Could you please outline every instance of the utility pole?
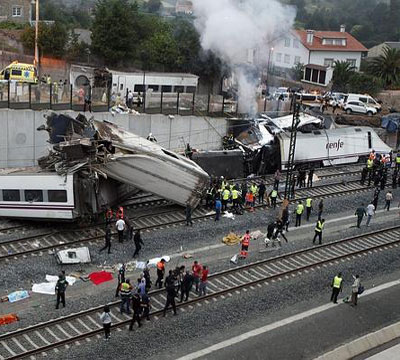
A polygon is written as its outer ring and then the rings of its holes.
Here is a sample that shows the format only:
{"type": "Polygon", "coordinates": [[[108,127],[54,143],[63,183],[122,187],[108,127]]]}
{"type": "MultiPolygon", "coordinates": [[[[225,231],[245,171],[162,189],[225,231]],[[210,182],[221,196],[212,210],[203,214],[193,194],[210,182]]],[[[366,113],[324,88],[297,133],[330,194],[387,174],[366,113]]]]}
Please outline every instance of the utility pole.
{"type": "Polygon", "coordinates": [[[37,68],[38,72],[39,70],[39,50],[38,46],[39,28],[39,0],[35,0],[36,9],[35,14],[36,12],[35,31],[35,64],[34,64],[37,68]]]}
{"type": "Polygon", "coordinates": [[[291,131],[290,144],[289,149],[287,171],[284,198],[287,202],[290,198],[294,197],[294,194],[291,194],[291,188],[293,180],[294,172],[294,163],[296,143],[297,133],[297,128],[300,122],[299,116],[300,106],[296,101],[296,93],[292,91],[292,102],[291,106],[293,111],[293,115],[291,131]]]}

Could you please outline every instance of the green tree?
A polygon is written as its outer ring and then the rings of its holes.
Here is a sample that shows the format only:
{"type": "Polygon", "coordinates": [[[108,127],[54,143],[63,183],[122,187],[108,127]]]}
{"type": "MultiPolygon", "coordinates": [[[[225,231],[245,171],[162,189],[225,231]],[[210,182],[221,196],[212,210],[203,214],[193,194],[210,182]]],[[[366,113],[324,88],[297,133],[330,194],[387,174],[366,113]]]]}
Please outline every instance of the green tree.
{"type": "Polygon", "coordinates": [[[138,21],[138,10],[136,5],[127,0],[99,0],[96,5],[95,10],[95,15],[91,29],[92,31],[92,52],[104,60],[106,64],[110,65],[127,64],[131,63],[135,55],[137,48],[138,38],[136,29],[138,21]]]}
{"type": "Polygon", "coordinates": [[[347,91],[347,88],[351,78],[354,73],[355,69],[355,67],[348,62],[344,61],[335,61],[334,64],[334,68],[332,82],[333,82],[332,89],[335,91],[343,92],[347,91]]]}
{"type": "Polygon", "coordinates": [[[292,67],[291,72],[292,78],[296,81],[300,81],[303,79],[304,69],[304,64],[300,63],[297,63],[292,67]]]}
{"type": "Polygon", "coordinates": [[[372,59],[368,67],[368,72],[373,75],[381,79],[384,83],[385,87],[390,87],[394,85],[400,81],[400,50],[387,47],[384,47],[383,54],[376,58],[372,59]]]}
{"type": "Polygon", "coordinates": [[[146,5],[147,9],[150,13],[158,13],[160,11],[161,5],[162,5],[160,0],[149,0],[146,5]]]}
{"type": "Polygon", "coordinates": [[[352,93],[367,93],[372,96],[377,96],[383,87],[383,82],[379,79],[371,75],[363,73],[355,72],[350,78],[348,86],[348,91],[352,93]]]}
{"type": "MultiPolygon", "coordinates": [[[[56,22],[52,25],[48,25],[45,23],[39,23],[39,32],[38,45],[41,56],[42,55],[59,57],[63,57],[65,55],[66,47],[68,40],[68,32],[66,28],[58,22],[56,22]]],[[[27,26],[24,30],[22,34],[21,38],[24,48],[30,51],[34,51],[35,43],[35,27],[27,26]]]]}
{"type": "Polygon", "coordinates": [[[69,42],[67,46],[67,53],[66,58],[69,60],[73,60],[78,61],[85,62],[88,60],[88,56],[90,53],[89,45],[83,41],[79,41],[79,35],[72,32],[70,33],[70,38],[69,42]]]}

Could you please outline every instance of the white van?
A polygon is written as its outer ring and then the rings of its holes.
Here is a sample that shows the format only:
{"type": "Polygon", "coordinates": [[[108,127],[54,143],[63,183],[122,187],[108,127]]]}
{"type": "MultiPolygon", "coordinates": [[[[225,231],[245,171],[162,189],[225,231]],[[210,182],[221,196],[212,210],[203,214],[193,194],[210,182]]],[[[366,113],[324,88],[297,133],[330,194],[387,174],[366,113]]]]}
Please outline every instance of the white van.
{"type": "Polygon", "coordinates": [[[381,111],[381,104],[380,104],[372,97],[366,94],[365,95],[359,94],[349,94],[346,100],[346,104],[347,103],[351,101],[358,101],[362,102],[368,107],[375,107],[378,112],[381,111]]]}

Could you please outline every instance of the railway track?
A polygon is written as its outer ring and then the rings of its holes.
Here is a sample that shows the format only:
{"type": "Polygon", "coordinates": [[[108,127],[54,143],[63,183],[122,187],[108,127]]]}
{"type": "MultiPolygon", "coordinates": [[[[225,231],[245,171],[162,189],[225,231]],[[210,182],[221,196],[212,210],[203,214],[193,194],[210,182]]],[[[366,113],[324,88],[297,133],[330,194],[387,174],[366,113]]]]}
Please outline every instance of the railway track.
{"type": "MultiPolygon", "coordinates": [[[[225,295],[234,293],[247,288],[253,290],[278,280],[283,280],[303,273],[311,269],[315,269],[359,256],[360,257],[400,246],[400,226],[394,227],[309,248],[241,266],[210,275],[208,283],[208,295],[201,297],[197,297],[187,302],[178,304],[178,309],[189,308],[195,304],[201,302],[207,303],[212,300],[223,299],[225,295]]],[[[98,317],[104,307],[100,306],[62,317],[4,334],[0,336],[0,359],[4,360],[17,359],[45,354],[58,347],[82,341],[96,335],[100,337],[103,330],[98,317]]],[[[150,293],[152,304],[151,316],[156,318],[162,314],[166,299],[164,290],[155,290],[150,293]]],[[[119,328],[126,327],[130,320],[129,315],[119,313],[119,301],[110,303],[113,328],[119,328]]]]}
{"type": "MultiPolygon", "coordinates": [[[[46,252],[51,254],[60,249],[73,246],[80,245],[84,246],[104,239],[105,232],[104,228],[96,227],[89,227],[74,230],[64,231],[48,232],[43,235],[33,235],[14,240],[4,241],[0,242],[0,260],[8,260],[12,258],[18,259],[21,256],[25,257],[31,254],[37,254],[41,255],[46,252]]],[[[311,188],[303,188],[297,190],[293,201],[304,200],[310,196],[315,199],[322,199],[341,196],[351,193],[352,194],[370,191],[374,188],[360,185],[358,179],[345,184],[341,182],[335,184],[315,186],[311,188]]],[[[143,215],[132,219],[135,228],[145,231],[180,225],[185,223],[185,215],[183,210],[166,210],[150,215],[143,215]]],[[[214,212],[203,208],[198,208],[193,212],[192,221],[203,221],[215,216],[214,212]]],[[[267,205],[257,205],[256,209],[263,209],[267,205]]],[[[279,200],[278,204],[283,201],[279,200]]]]}

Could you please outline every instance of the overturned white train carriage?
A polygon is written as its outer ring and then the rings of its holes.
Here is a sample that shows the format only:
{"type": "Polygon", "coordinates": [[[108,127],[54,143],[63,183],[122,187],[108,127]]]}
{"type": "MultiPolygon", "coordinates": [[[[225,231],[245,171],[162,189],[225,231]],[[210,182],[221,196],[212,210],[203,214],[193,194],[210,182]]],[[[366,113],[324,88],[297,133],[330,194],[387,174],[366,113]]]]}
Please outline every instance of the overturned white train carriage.
{"type": "Polygon", "coordinates": [[[62,220],[71,221],[88,216],[90,217],[102,211],[108,205],[114,205],[126,198],[135,194],[138,190],[112,180],[108,181],[100,178],[95,179],[75,173],[61,176],[54,172],[44,172],[38,167],[28,167],[30,168],[5,169],[0,172],[0,217],[16,218],[21,219],[62,220]]]}

